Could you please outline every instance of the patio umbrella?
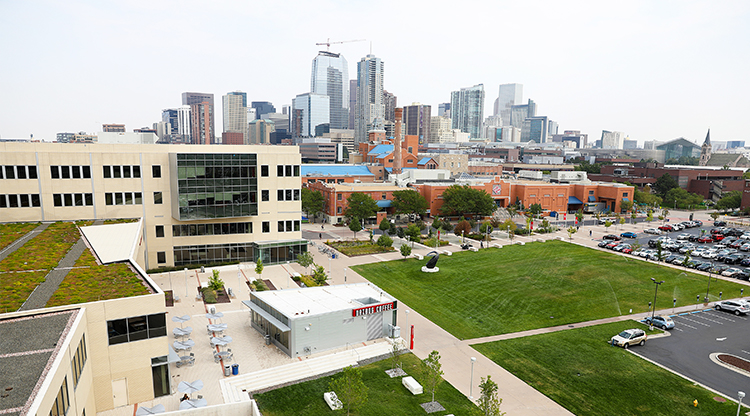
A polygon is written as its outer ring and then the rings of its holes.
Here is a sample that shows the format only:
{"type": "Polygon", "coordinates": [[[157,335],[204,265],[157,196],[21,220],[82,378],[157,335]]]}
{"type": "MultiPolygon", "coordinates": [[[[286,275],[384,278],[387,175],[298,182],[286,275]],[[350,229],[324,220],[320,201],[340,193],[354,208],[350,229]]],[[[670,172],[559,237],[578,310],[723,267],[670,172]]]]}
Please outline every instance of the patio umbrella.
{"type": "Polygon", "coordinates": [[[183,323],[188,321],[192,318],[188,315],[185,315],[181,316],[173,316],[171,321],[178,322],[181,324],[181,328],[183,323]]]}
{"type": "Polygon", "coordinates": [[[165,412],[165,407],[161,404],[157,404],[157,405],[151,408],[145,407],[139,407],[136,412],[136,416],[146,416],[165,412]]]}
{"type": "Polygon", "coordinates": [[[214,345],[226,346],[228,343],[232,342],[232,338],[230,336],[226,335],[222,337],[212,337],[210,342],[214,345]]]}
{"type": "Polygon", "coordinates": [[[204,398],[200,399],[192,400],[186,400],[180,403],[179,408],[179,410],[184,410],[202,407],[206,407],[207,405],[207,400],[204,398]]]}
{"type": "Polygon", "coordinates": [[[189,339],[188,340],[182,341],[175,341],[173,344],[175,350],[186,350],[193,347],[195,344],[194,340],[189,339]]]}
{"type": "Polygon", "coordinates": [[[225,315],[221,312],[215,312],[215,311],[206,314],[206,318],[215,320],[221,318],[225,315]]]}
{"type": "Polygon", "coordinates": [[[184,393],[191,394],[200,390],[204,387],[204,383],[200,379],[189,383],[182,380],[178,385],[178,392],[184,393]]]}

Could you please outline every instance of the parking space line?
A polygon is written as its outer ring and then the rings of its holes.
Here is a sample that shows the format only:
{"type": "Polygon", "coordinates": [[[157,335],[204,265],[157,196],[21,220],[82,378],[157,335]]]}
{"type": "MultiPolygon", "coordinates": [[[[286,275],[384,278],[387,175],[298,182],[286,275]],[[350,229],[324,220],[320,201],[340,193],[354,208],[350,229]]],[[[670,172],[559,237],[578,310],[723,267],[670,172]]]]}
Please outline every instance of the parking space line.
{"type": "Polygon", "coordinates": [[[698,315],[694,317],[697,318],[698,318],[721,325],[725,324],[724,323],[717,320],[710,319],[709,315],[707,314],[703,314],[705,315],[698,315]]]}
{"type": "Polygon", "coordinates": [[[702,325],[708,327],[710,327],[710,325],[694,320],[687,318],[682,318],[691,322],[702,325]]]}
{"type": "Polygon", "coordinates": [[[750,355],[750,352],[749,352],[745,350],[740,350],[744,353],[750,355]]]}
{"type": "Polygon", "coordinates": [[[721,314],[715,313],[708,315],[715,318],[720,319],[731,322],[736,322],[736,320],[731,318],[734,316],[731,317],[725,315],[727,314],[721,314]]]}
{"type": "MultiPolygon", "coordinates": [[[[680,326],[684,326],[692,329],[697,329],[697,328],[687,324],[683,322],[680,322],[680,326]]],[[[677,329],[676,327],[675,329],[677,329]]]]}

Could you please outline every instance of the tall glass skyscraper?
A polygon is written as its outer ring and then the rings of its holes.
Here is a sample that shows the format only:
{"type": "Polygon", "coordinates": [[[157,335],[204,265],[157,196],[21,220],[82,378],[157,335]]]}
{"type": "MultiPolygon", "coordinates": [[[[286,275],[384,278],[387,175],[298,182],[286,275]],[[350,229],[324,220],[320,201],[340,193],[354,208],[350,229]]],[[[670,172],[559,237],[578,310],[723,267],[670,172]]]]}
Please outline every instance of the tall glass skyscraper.
{"type": "Polygon", "coordinates": [[[471,138],[481,138],[482,124],[484,119],[483,114],[485,95],[483,84],[479,84],[468,88],[463,88],[459,91],[455,91],[451,93],[451,107],[452,129],[459,129],[465,133],[469,133],[471,138]]]}
{"type": "Polygon", "coordinates": [[[357,66],[357,102],[355,118],[355,143],[367,142],[368,136],[368,131],[375,129],[380,130],[384,130],[385,107],[383,101],[383,90],[384,64],[381,59],[369,53],[367,56],[361,59],[357,66]]]}
{"type": "Polygon", "coordinates": [[[494,115],[500,115],[502,118],[503,126],[510,125],[510,121],[511,107],[514,105],[518,105],[522,103],[523,88],[522,84],[517,84],[501,84],[499,87],[499,94],[494,106],[494,115]]]}
{"type": "Polygon", "coordinates": [[[293,102],[293,110],[298,115],[299,123],[292,123],[292,134],[294,138],[305,137],[315,137],[316,127],[330,123],[329,113],[330,105],[330,96],[311,93],[304,93],[296,96],[293,102]]]}
{"type": "Polygon", "coordinates": [[[311,87],[310,91],[314,94],[325,95],[330,98],[330,108],[329,112],[330,120],[330,128],[335,129],[344,129],[349,128],[349,86],[348,63],[342,55],[324,51],[320,51],[318,55],[313,59],[312,64],[311,87]]]}

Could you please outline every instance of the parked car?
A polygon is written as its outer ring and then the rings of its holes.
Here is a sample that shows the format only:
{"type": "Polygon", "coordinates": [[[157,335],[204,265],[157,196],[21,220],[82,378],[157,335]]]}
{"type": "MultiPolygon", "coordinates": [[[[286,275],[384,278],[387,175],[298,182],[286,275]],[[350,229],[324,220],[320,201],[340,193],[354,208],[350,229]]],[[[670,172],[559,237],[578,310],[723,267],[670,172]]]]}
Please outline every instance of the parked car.
{"type": "Polygon", "coordinates": [[[645,323],[654,326],[658,327],[665,330],[674,328],[675,324],[673,320],[668,316],[657,315],[653,317],[648,317],[645,319],[645,323]]]}
{"type": "Polygon", "coordinates": [[[687,252],[691,252],[695,251],[696,247],[694,244],[688,244],[684,245],[678,250],[680,254],[686,254],[687,252]]]}
{"type": "Polygon", "coordinates": [[[729,277],[734,277],[743,271],[737,268],[728,268],[721,273],[722,276],[729,277]]]}
{"type": "Polygon", "coordinates": [[[709,271],[713,266],[713,264],[709,262],[705,262],[700,265],[696,267],[696,270],[703,271],[709,271]]]}
{"type": "Polygon", "coordinates": [[[746,257],[748,258],[745,258],[740,261],[740,265],[746,267],[750,266],[750,257],[746,257]]]}
{"type": "Polygon", "coordinates": [[[614,234],[608,234],[604,236],[603,235],[603,239],[619,241],[622,238],[614,234]]]}
{"type": "Polygon", "coordinates": [[[665,232],[672,232],[676,230],[670,225],[661,225],[663,226],[659,226],[658,229],[665,232]]]}
{"type": "Polygon", "coordinates": [[[724,239],[724,235],[718,233],[716,234],[712,234],[711,237],[713,240],[714,241],[719,242],[717,241],[721,241],[724,239]]]}
{"type": "Polygon", "coordinates": [[[671,263],[677,265],[682,265],[686,258],[686,256],[678,255],[669,263],[671,263]]]}
{"type": "Polygon", "coordinates": [[[750,305],[743,301],[726,300],[720,302],[715,305],[715,309],[734,313],[736,315],[744,315],[750,312],[750,305]]]}
{"type": "Polygon", "coordinates": [[[734,276],[735,278],[743,280],[750,280],[750,270],[748,269],[741,269],[740,273],[734,276]]]}
{"type": "Polygon", "coordinates": [[[647,337],[646,333],[640,329],[629,329],[623,331],[617,335],[611,338],[611,344],[614,346],[621,346],[626,349],[630,346],[635,345],[645,345],[647,337]]]}
{"type": "Polygon", "coordinates": [[[734,253],[729,255],[724,258],[724,262],[727,264],[737,264],[741,262],[745,257],[744,255],[736,253],[734,253]]]}
{"type": "Polygon", "coordinates": [[[703,226],[703,222],[699,220],[693,220],[693,221],[696,225],[694,226],[698,227],[702,227],[703,226]]]}
{"type": "Polygon", "coordinates": [[[643,231],[648,234],[653,234],[657,235],[661,234],[661,231],[655,228],[649,228],[643,231]]]}
{"type": "Polygon", "coordinates": [[[701,260],[697,260],[693,259],[688,262],[687,266],[692,269],[695,269],[703,263],[701,260]]]}
{"type": "Polygon", "coordinates": [[[730,247],[735,249],[739,249],[742,245],[746,243],[747,242],[739,239],[737,239],[729,243],[726,242],[726,240],[725,238],[724,244],[726,244],[730,247]]]}
{"type": "Polygon", "coordinates": [[[625,249],[627,248],[631,248],[631,246],[630,244],[622,243],[620,244],[619,244],[613,248],[614,251],[621,252],[625,249]]]}
{"type": "Polygon", "coordinates": [[[611,250],[612,250],[620,244],[618,241],[613,241],[615,242],[611,242],[604,247],[611,250]]]}
{"type": "Polygon", "coordinates": [[[750,243],[748,243],[743,240],[743,244],[739,248],[740,251],[746,252],[750,251],[750,243]]]}
{"type": "Polygon", "coordinates": [[[715,221],[714,221],[713,225],[716,227],[722,226],[726,226],[726,222],[725,221],[721,221],[717,220],[715,221]]]}
{"type": "Polygon", "coordinates": [[[687,233],[683,233],[677,236],[677,240],[688,240],[688,238],[692,235],[687,233]]]}
{"type": "Polygon", "coordinates": [[[710,270],[711,272],[716,274],[720,274],[726,270],[729,269],[729,266],[721,264],[722,265],[714,265],[710,270]]]}
{"type": "Polygon", "coordinates": [[[611,242],[608,240],[604,240],[598,243],[598,247],[605,248],[611,242]]]}
{"type": "Polygon", "coordinates": [[[637,238],[637,234],[633,232],[624,232],[620,234],[621,237],[626,238],[637,238]]]}
{"type": "Polygon", "coordinates": [[[703,236],[696,240],[700,243],[710,243],[714,241],[710,236],[703,236]]]}

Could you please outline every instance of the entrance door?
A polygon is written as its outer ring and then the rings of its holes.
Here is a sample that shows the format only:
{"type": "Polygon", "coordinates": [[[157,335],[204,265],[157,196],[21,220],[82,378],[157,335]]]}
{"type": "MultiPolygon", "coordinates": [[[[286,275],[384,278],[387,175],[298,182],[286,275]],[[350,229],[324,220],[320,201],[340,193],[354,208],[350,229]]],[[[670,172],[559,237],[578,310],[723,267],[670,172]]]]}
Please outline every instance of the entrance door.
{"type": "Polygon", "coordinates": [[[127,379],[123,378],[124,379],[114,380],[112,382],[113,400],[113,404],[115,408],[127,405],[128,404],[127,389],[127,379]]]}
{"type": "Polygon", "coordinates": [[[378,313],[367,316],[367,341],[380,338],[384,337],[383,336],[383,316],[382,318],[383,311],[378,313]]]}

